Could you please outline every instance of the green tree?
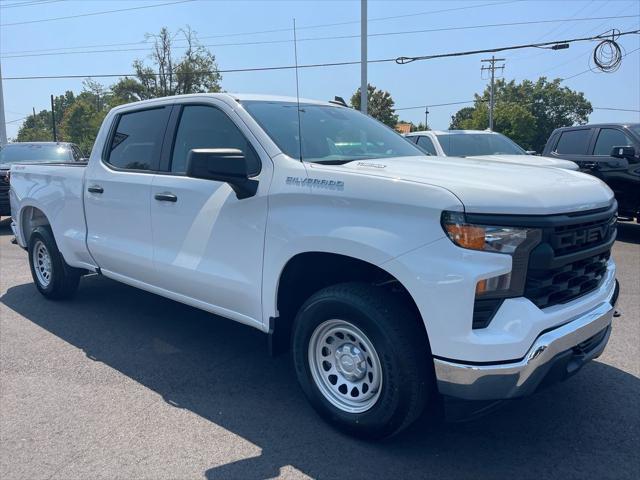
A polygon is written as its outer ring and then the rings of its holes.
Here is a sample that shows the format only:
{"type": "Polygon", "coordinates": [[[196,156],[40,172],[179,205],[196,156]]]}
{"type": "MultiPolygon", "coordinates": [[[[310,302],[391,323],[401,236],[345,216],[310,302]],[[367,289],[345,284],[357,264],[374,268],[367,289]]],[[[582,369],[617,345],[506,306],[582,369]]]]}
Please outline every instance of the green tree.
{"type": "Polygon", "coordinates": [[[471,119],[475,109],[474,107],[465,107],[461,109],[455,114],[451,116],[451,121],[448,129],[462,129],[462,122],[471,119]]]}
{"type": "Polygon", "coordinates": [[[83,91],[75,97],[74,102],[66,108],[61,120],[60,131],[62,139],[78,144],[86,156],[91,152],[92,147],[102,122],[109,110],[115,106],[124,102],[103,85],[91,79],[86,79],[83,83],[83,91]]]}
{"type": "Polygon", "coordinates": [[[53,136],[51,124],[51,112],[48,110],[42,110],[34,116],[32,115],[26,118],[20,127],[15,139],[18,142],[41,141],[53,141],[53,136]]]}
{"type": "MultiPolygon", "coordinates": [[[[553,130],[560,127],[587,123],[592,109],[591,103],[585,98],[583,93],[574,91],[567,87],[562,87],[560,78],[548,82],[547,77],[541,77],[536,81],[525,80],[518,84],[514,80],[507,82],[503,80],[496,81],[495,90],[494,130],[507,135],[526,149],[542,151],[546,141],[553,130]]],[[[488,123],[487,106],[489,98],[489,87],[480,95],[475,95],[475,105],[472,113],[465,109],[460,110],[452,118],[452,125],[456,123],[456,128],[487,129],[488,123]],[[453,121],[458,117],[459,121],[453,121]]]]}
{"type": "MultiPolygon", "coordinates": [[[[529,110],[524,105],[502,102],[496,104],[494,108],[494,131],[504,134],[520,145],[528,149],[534,143],[536,134],[536,125],[535,118],[529,110]]],[[[477,104],[479,105],[473,110],[471,117],[460,121],[458,129],[484,130],[488,124],[488,104],[485,102],[477,104]]]]}
{"type": "Polygon", "coordinates": [[[154,40],[152,51],[150,55],[151,66],[139,59],[134,61],[135,78],[127,77],[121,79],[111,87],[111,92],[118,97],[127,102],[174,95],[194,93],[208,93],[221,91],[220,81],[222,77],[218,70],[214,55],[198,42],[195,32],[188,27],[179,31],[176,35],[171,35],[167,28],[163,27],[157,35],[146,35],[154,40]],[[180,57],[176,57],[174,53],[175,48],[185,48],[185,52],[180,57]],[[174,46],[175,41],[185,42],[184,45],[174,46]]]}
{"type": "MultiPolygon", "coordinates": [[[[76,96],[70,90],[54,99],[58,140],[72,142],[78,144],[86,155],[90,152],[103,119],[111,108],[125,103],[163,96],[191,93],[217,92],[221,90],[220,84],[221,78],[216,64],[214,55],[198,42],[194,32],[189,27],[179,31],[177,36],[172,36],[166,28],[162,29],[158,35],[148,36],[154,39],[150,67],[141,60],[136,60],[133,65],[136,74],[134,78],[128,77],[122,78],[108,88],[89,78],[84,81],[82,92],[76,96]],[[179,48],[186,48],[181,57],[175,57],[173,43],[178,40],[183,42],[179,48]]],[[[33,116],[29,116],[19,129],[16,141],[53,141],[51,118],[51,111],[46,109],[33,116]]]]}
{"type": "Polygon", "coordinates": [[[419,131],[423,131],[430,130],[430,127],[424,123],[423,122],[419,122],[418,125],[413,125],[415,124],[411,123],[411,132],[419,131]]]}
{"type": "MultiPolygon", "coordinates": [[[[378,89],[375,86],[368,84],[368,114],[380,121],[393,128],[398,122],[398,115],[396,115],[394,107],[395,103],[389,92],[378,89]]],[[[352,107],[359,110],[361,105],[360,100],[360,88],[358,88],[351,98],[350,102],[352,107]]]]}
{"type": "MultiPolygon", "coordinates": [[[[31,115],[27,117],[20,127],[15,140],[19,142],[36,141],[53,141],[52,115],[50,110],[46,109],[39,111],[35,116],[31,115]]],[[[54,97],[54,106],[56,114],[56,127],[58,134],[58,140],[63,140],[59,134],[63,117],[66,110],[75,102],[75,96],[72,91],[67,91],[62,95],[54,97]]]]}

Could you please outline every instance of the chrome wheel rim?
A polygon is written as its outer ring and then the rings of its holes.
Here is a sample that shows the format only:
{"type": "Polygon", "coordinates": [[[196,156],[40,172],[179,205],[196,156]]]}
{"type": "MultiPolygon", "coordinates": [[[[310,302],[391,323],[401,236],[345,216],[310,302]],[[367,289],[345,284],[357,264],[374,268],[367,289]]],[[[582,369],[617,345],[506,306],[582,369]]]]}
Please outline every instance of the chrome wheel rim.
{"type": "Polygon", "coordinates": [[[35,244],[32,255],[33,255],[33,264],[37,279],[41,286],[46,288],[50,284],[52,276],[52,264],[51,257],[47,248],[43,242],[38,240],[35,244]]]}
{"type": "Polygon", "coordinates": [[[382,385],[382,371],[379,357],[372,343],[364,333],[352,324],[343,320],[333,319],[324,322],[315,329],[310,338],[308,349],[308,360],[313,380],[325,399],[340,410],[350,413],[362,413],[373,407],[380,396],[382,385]]]}

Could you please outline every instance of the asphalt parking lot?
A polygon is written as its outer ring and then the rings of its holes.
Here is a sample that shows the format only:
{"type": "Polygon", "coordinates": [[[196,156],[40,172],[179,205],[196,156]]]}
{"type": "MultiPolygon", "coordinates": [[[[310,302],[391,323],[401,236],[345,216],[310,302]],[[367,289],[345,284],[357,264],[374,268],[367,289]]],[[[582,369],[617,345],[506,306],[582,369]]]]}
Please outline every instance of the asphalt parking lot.
{"type": "Polygon", "coordinates": [[[511,402],[484,416],[466,422],[436,423],[424,419],[404,435],[379,443],[366,443],[339,434],[322,422],[308,405],[296,383],[288,356],[269,358],[264,335],[255,330],[97,276],[84,279],[74,301],[53,304],[40,297],[32,283],[25,252],[10,243],[11,233],[7,220],[0,222],[0,477],[4,479],[97,479],[340,478],[359,479],[382,478],[492,479],[501,478],[640,478],[640,275],[640,225],[621,225],[614,251],[622,287],[619,304],[624,316],[617,318],[605,355],[585,367],[577,376],[526,399],[511,402]]]}

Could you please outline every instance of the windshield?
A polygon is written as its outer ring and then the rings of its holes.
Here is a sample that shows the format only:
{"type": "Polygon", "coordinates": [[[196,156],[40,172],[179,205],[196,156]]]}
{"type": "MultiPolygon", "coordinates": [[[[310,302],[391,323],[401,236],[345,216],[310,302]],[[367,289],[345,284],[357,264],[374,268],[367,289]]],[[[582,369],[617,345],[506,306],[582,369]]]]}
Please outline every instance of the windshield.
{"type": "Polygon", "coordinates": [[[508,138],[500,134],[494,133],[452,133],[450,134],[437,134],[437,138],[444,151],[447,156],[458,156],[463,157],[470,156],[493,155],[505,154],[512,155],[524,155],[527,153],[514,142],[508,138]]]}
{"type": "Polygon", "coordinates": [[[290,157],[300,160],[300,142],[302,146],[303,161],[322,163],[333,163],[338,164],[361,159],[377,159],[404,156],[424,156],[423,152],[400,135],[379,122],[352,109],[322,105],[300,104],[302,143],[299,138],[297,103],[281,102],[247,101],[243,105],[281,150],[290,157]]]}
{"type": "Polygon", "coordinates": [[[0,164],[8,164],[24,162],[67,162],[72,160],[70,149],[64,146],[53,144],[16,144],[7,144],[0,149],[0,164]]]}

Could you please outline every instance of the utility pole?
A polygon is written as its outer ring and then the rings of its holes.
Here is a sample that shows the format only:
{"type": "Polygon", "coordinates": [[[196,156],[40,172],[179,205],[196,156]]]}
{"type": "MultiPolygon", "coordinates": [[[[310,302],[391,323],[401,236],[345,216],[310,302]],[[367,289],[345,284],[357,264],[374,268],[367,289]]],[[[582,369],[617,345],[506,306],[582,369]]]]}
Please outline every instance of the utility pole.
{"type": "Polygon", "coordinates": [[[368,92],[367,69],[367,0],[361,0],[361,86],[360,99],[361,107],[360,109],[362,113],[367,114],[368,110],[368,92]]]}
{"type": "Polygon", "coordinates": [[[428,106],[425,106],[425,129],[429,128],[428,127],[428,115],[429,113],[428,106]]]}
{"type": "Polygon", "coordinates": [[[491,65],[485,67],[484,64],[481,68],[481,72],[487,71],[491,71],[490,97],[489,114],[489,130],[493,130],[494,121],[493,117],[494,109],[494,92],[495,74],[495,70],[500,69],[502,72],[504,68],[504,64],[496,66],[496,62],[502,62],[506,60],[503,58],[496,58],[492,55],[491,59],[484,59],[480,62],[487,62],[491,65]]]}
{"type": "Polygon", "coordinates": [[[53,95],[50,96],[51,102],[52,122],[53,137],[53,141],[57,143],[57,134],[56,127],[55,110],[54,99],[53,95]]]}
{"type": "Polygon", "coordinates": [[[4,106],[3,89],[2,84],[2,80],[1,65],[0,67],[0,146],[5,145],[7,142],[6,124],[4,106]]]}

